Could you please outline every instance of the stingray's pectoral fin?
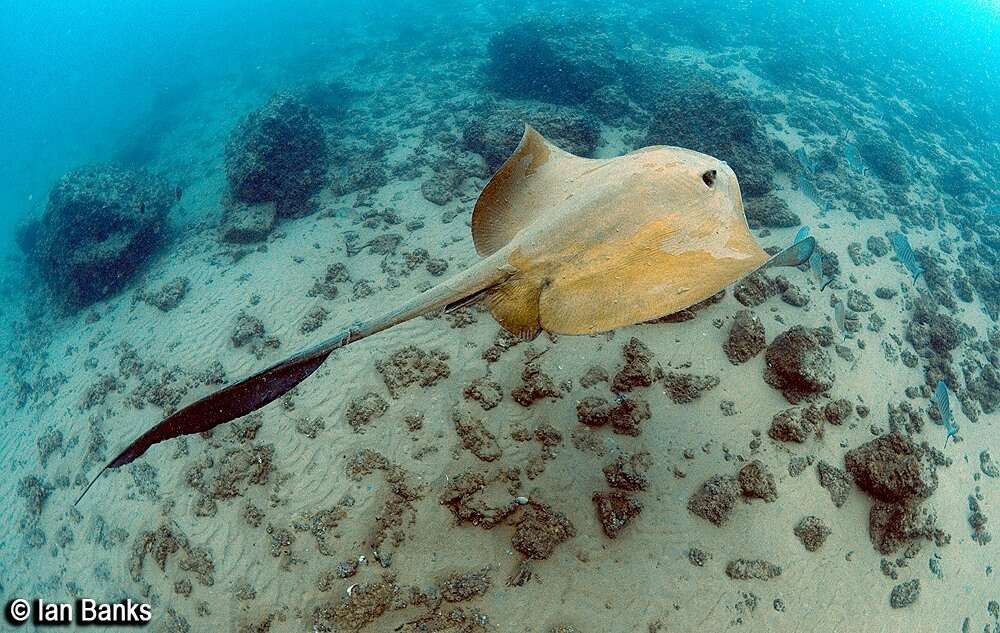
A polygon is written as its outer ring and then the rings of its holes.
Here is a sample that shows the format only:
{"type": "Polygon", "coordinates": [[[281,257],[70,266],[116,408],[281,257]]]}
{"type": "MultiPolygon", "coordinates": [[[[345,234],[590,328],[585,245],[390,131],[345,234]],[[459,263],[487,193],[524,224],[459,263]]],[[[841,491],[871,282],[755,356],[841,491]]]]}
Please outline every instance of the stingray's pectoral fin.
{"type": "Polygon", "coordinates": [[[808,261],[816,247],[816,242],[814,237],[810,236],[799,241],[769,259],[763,266],[763,268],[784,266],[795,267],[800,265],[808,261]]]}
{"type": "Polygon", "coordinates": [[[350,332],[301,353],[201,399],[172,414],[144,433],[130,444],[98,473],[76,501],[75,506],[105,471],[129,464],[141,456],[153,445],[174,438],[206,431],[255,411],[285,394],[313,373],[334,350],[354,340],[350,332]]]}
{"type": "Polygon", "coordinates": [[[539,302],[541,289],[536,283],[521,276],[515,276],[487,291],[486,296],[486,303],[494,317],[504,329],[523,339],[533,339],[540,331],[539,302]]]}

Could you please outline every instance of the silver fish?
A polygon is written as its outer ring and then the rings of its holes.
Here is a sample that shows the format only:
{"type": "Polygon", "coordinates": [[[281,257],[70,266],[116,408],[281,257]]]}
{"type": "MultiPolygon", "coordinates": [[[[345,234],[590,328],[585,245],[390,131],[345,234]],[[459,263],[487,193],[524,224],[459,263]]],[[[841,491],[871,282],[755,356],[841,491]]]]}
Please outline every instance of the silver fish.
{"type": "Polygon", "coordinates": [[[835,320],[844,338],[847,339],[846,312],[845,305],[842,301],[838,301],[835,306],[835,320]]]}
{"type": "Polygon", "coordinates": [[[810,255],[809,264],[810,270],[816,282],[820,287],[821,292],[832,283],[833,278],[824,278],[822,257],[818,248],[810,255]]]}
{"type": "Polygon", "coordinates": [[[947,386],[943,381],[939,380],[932,399],[937,407],[947,433],[945,443],[946,447],[948,439],[954,437],[959,430],[954,421],[954,417],[950,405],[950,401],[947,386]]]}
{"type": "Polygon", "coordinates": [[[845,158],[849,166],[854,170],[862,173],[863,174],[866,170],[861,158],[856,149],[851,143],[845,144],[844,153],[845,158]]]}
{"type": "Polygon", "coordinates": [[[804,147],[799,147],[795,152],[795,156],[800,166],[811,176],[815,174],[815,164],[809,159],[804,147]]]}
{"type": "Polygon", "coordinates": [[[897,232],[890,235],[890,240],[892,244],[896,255],[899,260],[913,276],[913,282],[916,283],[918,277],[925,272],[917,261],[915,254],[907,238],[902,234],[897,232]]]}

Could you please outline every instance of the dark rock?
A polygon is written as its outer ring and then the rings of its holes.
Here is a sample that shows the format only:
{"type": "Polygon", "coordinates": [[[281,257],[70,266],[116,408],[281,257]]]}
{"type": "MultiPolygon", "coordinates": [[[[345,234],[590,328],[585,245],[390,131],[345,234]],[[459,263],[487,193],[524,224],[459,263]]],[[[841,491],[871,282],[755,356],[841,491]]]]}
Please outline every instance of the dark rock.
{"type": "Polygon", "coordinates": [[[724,525],[729,519],[742,492],[740,485],[736,477],[724,475],[715,475],[703,483],[697,491],[689,498],[687,506],[692,513],[718,526],[724,525]]]}
{"type": "Polygon", "coordinates": [[[219,227],[220,239],[225,242],[243,244],[256,242],[264,240],[269,235],[276,223],[276,216],[275,205],[271,203],[248,204],[236,202],[228,202],[225,207],[224,215],[219,227]]]}
{"type": "Polygon", "coordinates": [[[642,505],[628,494],[620,491],[611,491],[606,493],[594,492],[592,499],[595,505],[599,521],[605,534],[610,538],[617,538],[621,533],[631,522],[636,517],[641,513],[642,505]]]}
{"type": "Polygon", "coordinates": [[[713,389],[720,384],[720,380],[717,376],[711,375],[702,376],[691,374],[671,372],[667,372],[663,378],[664,387],[673,402],[679,404],[690,403],[700,398],[705,392],[713,389]]]}
{"type": "Polygon", "coordinates": [[[744,363],[764,349],[766,345],[766,335],[764,326],[756,314],[749,310],[740,310],[735,315],[726,341],[723,345],[723,349],[732,364],[744,363]]]}
{"type": "Polygon", "coordinates": [[[896,609],[908,607],[918,600],[920,592],[920,583],[919,579],[914,579],[897,585],[892,590],[890,596],[890,604],[892,608],[896,609]]]}
{"type": "Polygon", "coordinates": [[[861,135],[858,139],[857,148],[858,152],[865,163],[878,177],[891,184],[901,186],[908,186],[910,180],[909,161],[907,155],[900,146],[885,133],[872,129],[861,135]]]}
{"type": "Polygon", "coordinates": [[[575,528],[566,516],[545,504],[532,500],[525,508],[516,523],[515,532],[512,542],[513,548],[529,559],[540,560],[548,558],[557,546],[568,539],[576,536],[575,528]]]}
{"type": "Polygon", "coordinates": [[[765,560],[753,559],[737,559],[728,563],[726,567],[726,575],[735,580],[757,580],[766,581],[777,577],[781,575],[782,571],[781,567],[765,560]]]}
{"type": "Polygon", "coordinates": [[[750,228],[755,230],[763,227],[772,228],[787,228],[797,226],[801,223],[800,217],[789,209],[788,204],[782,199],[772,194],[767,194],[762,196],[748,197],[745,201],[745,213],[750,228]]]}
{"type": "Polygon", "coordinates": [[[308,198],[322,187],[327,167],[328,151],[322,126],[312,110],[298,98],[284,94],[276,94],[261,108],[247,115],[234,130],[227,143],[225,154],[226,175],[233,197],[238,201],[248,203],[275,202],[278,215],[295,215],[296,211],[308,198]]]}
{"type": "Polygon", "coordinates": [[[788,401],[794,404],[823,392],[832,387],[835,377],[831,369],[831,360],[828,353],[822,348],[814,333],[801,326],[796,326],[781,334],[767,347],[766,355],[765,382],[782,391],[788,401]]]}
{"type": "Polygon", "coordinates": [[[805,517],[798,523],[794,529],[794,533],[801,542],[807,551],[814,552],[820,548],[831,533],[831,529],[822,520],[815,516],[810,515],[805,517]]]}
{"type": "Polygon", "coordinates": [[[70,309],[78,309],[110,296],[122,288],[162,246],[165,235],[166,216],[175,199],[173,191],[163,179],[110,166],[91,166],[72,171],[63,176],[50,191],[45,213],[32,230],[31,258],[57,299],[70,309]]]}
{"type": "Polygon", "coordinates": [[[648,387],[660,377],[660,370],[651,366],[653,355],[647,346],[633,336],[622,349],[624,365],[616,375],[610,389],[616,393],[628,392],[637,387],[648,387]]]}
{"type": "Polygon", "coordinates": [[[925,451],[899,433],[892,433],[872,440],[848,452],[845,456],[845,463],[856,484],[876,499],[889,502],[907,502],[917,499],[925,499],[933,493],[937,485],[937,475],[932,463],[925,459],[925,451]]]}
{"type": "Polygon", "coordinates": [[[761,499],[767,502],[774,502],[777,498],[777,491],[774,478],[765,465],[758,460],[754,460],[741,467],[737,478],[744,497],[761,499]]]}
{"type": "Polygon", "coordinates": [[[652,118],[642,145],[669,145],[689,148],[727,161],[736,173],[744,195],[748,198],[769,193],[774,187],[773,177],[779,163],[789,158],[787,149],[772,142],[766,130],[763,117],[753,110],[748,97],[730,88],[687,77],[667,78],[656,94],[655,101],[651,104],[652,118]]]}
{"type": "Polygon", "coordinates": [[[846,472],[830,464],[824,460],[820,460],[817,465],[817,474],[819,479],[820,485],[828,491],[835,507],[840,507],[845,503],[852,488],[851,482],[846,472]]]}

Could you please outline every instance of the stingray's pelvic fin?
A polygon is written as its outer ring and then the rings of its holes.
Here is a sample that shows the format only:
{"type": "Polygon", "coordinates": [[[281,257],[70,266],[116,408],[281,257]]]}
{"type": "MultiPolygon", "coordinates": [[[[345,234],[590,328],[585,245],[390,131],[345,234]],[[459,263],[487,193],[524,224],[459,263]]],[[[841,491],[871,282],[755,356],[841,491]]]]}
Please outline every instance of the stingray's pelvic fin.
{"type": "Polygon", "coordinates": [[[814,237],[810,236],[799,241],[774,256],[765,263],[763,267],[772,267],[783,266],[796,267],[808,261],[816,246],[816,242],[814,237]]]}

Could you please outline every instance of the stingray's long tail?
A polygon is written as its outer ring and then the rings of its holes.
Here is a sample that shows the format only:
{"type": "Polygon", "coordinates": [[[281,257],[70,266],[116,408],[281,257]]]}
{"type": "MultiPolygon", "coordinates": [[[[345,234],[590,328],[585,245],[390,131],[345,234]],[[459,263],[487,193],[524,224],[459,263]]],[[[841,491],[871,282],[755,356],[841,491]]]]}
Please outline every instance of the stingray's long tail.
{"type": "Polygon", "coordinates": [[[356,325],[316,345],[247,378],[200,399],[174,413],[141,435],[98,472],[76,501],[75,506],[104,472],[133,462],[155,444],[177,437],[203,432],[253,412],[285,394],[316,371],[331,353],[352,343],[417,317],[465,300],[502,281],[509,273],[505,268],[496,265],[497,258],[491,257],[410,300],[397,309],[356,325]]]}

